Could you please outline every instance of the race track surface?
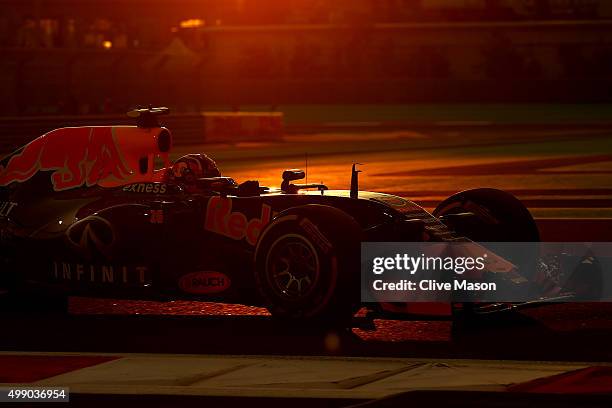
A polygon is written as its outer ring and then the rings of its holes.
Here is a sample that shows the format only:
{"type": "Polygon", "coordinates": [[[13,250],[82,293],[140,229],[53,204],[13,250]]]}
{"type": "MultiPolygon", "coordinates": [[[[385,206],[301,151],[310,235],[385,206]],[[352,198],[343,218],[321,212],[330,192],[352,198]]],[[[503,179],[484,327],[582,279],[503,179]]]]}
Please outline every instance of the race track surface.
{"type": "Polygon", "coordinates": [[[174,155],[201,150],[215,158],[222,172],[241,182],[248,180],[259,180],[261,185],[276,186],[280,185],[282,169],[290,168],[307,168],[309,182],[322,182],[334,189],[349,188],[351,163],[361,162],[360,189],[392,193],[412,199],[430,209],[449,195],[460,190],[482,187],[498,188],[512,192],[527,203],[535,217],[612,217],[612,130],[522,130],[484,129],[480,130],[460,131],[433,130],[425,131],[366,132],[358,134],[330,134],[295,136],[287,136],[284,143],[251,143],[245,144],[183,147],[174,155]]]}
{"type": "Polygon", "coordinates": [[[0,349],[15,351],[67,351],[232,354],[319,355],[499,359],[610,362],[612,358],[609,341],[612,335],[612,303],[551,305],[515,314],[498,317],[471,327],[461,327],[448,321],[429,321],[405,322],[376,320],[376,330],[326,328],[317,326],[289,325],[275,321],[261,309],[194,302],[173,302],[169,303],[113,301],[73,298],[71,304],[72,315],[66,317],[3,315],[4,332],[0,339],[0,349]]]}

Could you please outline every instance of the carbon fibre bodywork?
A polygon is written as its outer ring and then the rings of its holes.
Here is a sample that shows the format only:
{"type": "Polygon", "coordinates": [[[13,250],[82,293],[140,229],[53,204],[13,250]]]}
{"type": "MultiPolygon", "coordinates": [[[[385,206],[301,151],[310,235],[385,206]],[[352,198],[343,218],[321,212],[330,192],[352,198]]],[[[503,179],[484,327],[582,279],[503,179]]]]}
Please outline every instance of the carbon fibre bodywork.
{"type": "Polygon", "coordinates": [[[412,202],[398,197],[362,191],[357,200],[349,199],[347,191],[306,192],[295,194],[272,191],[252,196],[222,196],[211,190],[187,192],[180,186],[163,183],[137,183],[135,188],[143,185],[145,193],[130,191],[132,185],[108,188],[94,187],[41,195],[36,188],[29,193],[22,187],[2,190],[1,201],[16,204],[2,220],[2,242],[8,270],[2,272],[16,275],[31,284],[46,285],[78,294],[102,296],[132,296],[150,298],[175,298],[179,297],[254,303],[252,260],[258,235],[275,214],[286,209],[306,204],[322,204],[339,208],[354,217],[362,228],[365,240],[421,240],[425,234],[441,238],[451,237],[446,226],[412,202]],[[181,285],[181,277],[200,272],[218,272],[230,282],[222,291],[188,288],[181,285]]]}
{"type": "Polygon", "coordinates": [[[360,192],[355,200],[348,191],[285,191],[260,187],[242,188],[228,178],[197,179],[188,185],[168,177],[168,168],[153,170],[154,155],[167,158],[169,132],[163,128],[115,127],[57,129],[39,138],[0,161],[0,226],[2,249],[2,280],[5,286],[14,284],[78,295],[164,299],[182,298],[258,304],[259,300],[254,286],[253,257],[259,234],[275,215],[287,209],[308,204],[320,204],[340,209],[355,219],[362,230],[364,240],[412,240],[453,238],[444,224],[411,201],[382,193],[360,192]]]}
{"type": "MultiPolygon", "coordinates": [[[[0,228],[1,258],[0,287],[36,290],[67,295],[164,300],[182,299],[263,305],[262,295],[257,289],[255,259],[261,234],[280,212],[313,204],[337,209],[357,224],[360,236],[349,237],[361,241],[452,241],[466,239],[449,227],[464,221],[460,213],[446,220],[434,216],[412,201],[397,196],[357,190],[355,168],[351,190],[330,190],[320,185],[293,185],[288,181],[299,179],[300,174],[290,170],[283,174],[282,189],[262,187],[254,180],[238,185],[230,177],[175,177],[167,155],[173,143],[168,129],[148,124],[143,126],[67,128],[59,129],[42,136],[0,161],[0,228]],[[155,170],[155,162],[162,160],[164,165],[155,170]]],[[[446,315],[451,313],[450,304],[380,304],[377,311],[398,314],[446,315]]],[[[312,224],[306,232],[317,239],[323,226],[312,224]]],[[[354,280],[360,280],[359,271],[355,269],[354,280]]]]}

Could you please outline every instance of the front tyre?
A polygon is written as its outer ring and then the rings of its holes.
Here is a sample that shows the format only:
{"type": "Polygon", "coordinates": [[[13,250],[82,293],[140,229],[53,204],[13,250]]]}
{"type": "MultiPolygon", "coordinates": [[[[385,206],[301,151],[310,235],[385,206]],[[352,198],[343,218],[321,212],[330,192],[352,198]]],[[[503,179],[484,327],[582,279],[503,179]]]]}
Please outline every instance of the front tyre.
{"type": "MultiPolygon", "coordinates": [[[[497,246],[490,243],[507,242],[540,242],[538,227],[529,211],[521,201],[508,192],[489,188],[480,188],[460,192],[449,197],[438,205],[433,212],[433,216],[440,217],[452,229],[460,235],[468,238],[476,242],[489,243],[489,249],[497,252],[497,246]],[[460,217],[459,214],[472,214],[467,217],[460,217]]],[[[511,311],[511,304],[479,304],[467,303],[452,303],[452,310],[454,321],[463,323],[477,321],[479,316],[478,309],[492,311],[497,309],[498,313],[504,310],[511,311]]],[[[518,256],[504,256],[517,265],[527,279],[532,280],[535,269],[534,262],[537,256],[538,248],[532,246],[518,256]]]]}
{"type": "Polygon", "coordinates": [[[451,196],[439,204],[432,214],[440,218],[459,235],[466,237],[475,242],[486,243],[489,249],[501,255],[518,266],[520,271],[527,279],[532,280],[535,269],[535,262],[539,250],[537,245],[527,245],[520,254],[504,254],[504,245],[500,246],[494,243],[512,242],[535,243],[540,242],[539,231],[537,225],[529,211],[522,202],[511,194],[501,190],[484,188],[462,191],[451,196]],[[465,220],[461,217],[453,218],[454,215],[471,214],[465,220]]]}
{"type": "Polygon", "coordinates": [[[278,318],[296,320],[310,320],[325,321],[336,324],[347,324],[359,305],[359,261],[362,229],[353,218],[344,212],[333,207],[312,204],[289,209],[278,215],[261,234],[256,250],[255,259],[255,279],[257,288],[271,314],[278,318]]]}
{"type": "Polygon", "coordinates": [[[538,227],[529,211],[519,199],[507,192],[500,190],[488,188],[480,188],[459,192],[449,197],[440,203],[432,213],[437,217],[445,217],[463,213],[471,213],[475,216],[470,223],[460,223],[452,226],[459,233],[477,242],[540,242],[538,227]]]}

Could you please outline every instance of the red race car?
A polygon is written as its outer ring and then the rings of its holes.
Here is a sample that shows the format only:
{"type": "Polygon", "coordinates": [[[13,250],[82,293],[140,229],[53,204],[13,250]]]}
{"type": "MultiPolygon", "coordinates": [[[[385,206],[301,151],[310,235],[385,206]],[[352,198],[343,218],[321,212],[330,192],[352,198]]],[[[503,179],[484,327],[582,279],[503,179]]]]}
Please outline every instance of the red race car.
{"type": "MultiPolygon", "coordinates": [[[[167,159],[173,143],[170,131],[158,124],[158,115],[168,112],[164,107],[132,111],[138,125],[61,128],[37,138],[0,161],[0,223],[1,255],[0,286],[4,288],[3,304],[5,308],[66,310],[68,295],[164,300],[183,299],[263,305],[275,316],[294,319],[325,319],[345,323],[360,306],[360,243],[365,242],[446,242],[461,241],[503,242],[536,242],[540,239],[533,218],[519,200],[505,192],[491,189],[468,190],[447,198],[431,213],[403,197],[358,190],[357,171],[353,165],[351,190],[329,190],[326,185],[294,183],[305,176],[301,170],[285,170],[280,188],[263,187],[256,180],[238,184],[230,177],[222,176],[214,161],[202,153],[188,154],[172,163],[167,159]]],[[[401,318],[435,314],[451,315],[451,303],[376,302],[367,304],[373,315],[401,318]]],[[[504,310],[515,306],[506,304],[474,303],[468,309],[474,313],[504,310]]],[[[465,303],[456,302],[458,310],[465,303]]]]}

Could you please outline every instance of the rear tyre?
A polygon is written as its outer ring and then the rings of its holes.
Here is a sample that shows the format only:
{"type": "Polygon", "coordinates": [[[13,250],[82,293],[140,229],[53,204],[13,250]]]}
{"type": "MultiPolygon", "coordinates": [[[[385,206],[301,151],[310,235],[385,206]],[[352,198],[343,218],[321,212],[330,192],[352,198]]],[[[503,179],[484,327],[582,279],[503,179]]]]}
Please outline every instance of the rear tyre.
{"type": "Polygon", "coordinates": [[[21,293],[9,292],[0,294],[0,313],[23,314],[52,315],[63,315],[68,314],[68,297],[61,295],[54,295],[38,293],[21,293]]]}
{"type": "Polygon", "coordinates": [[[19,261],[23,256],[28,256],[36,258],[36,254],[31,254],[26,250],[21,250],[17,247],[2,242],[0,249],[0,313],[48,315],[48,314],[61,315],[68,313],[68,298],[66,294],[61,292],[44,291],[39,288],[35,289],[27,286],[23,278],[25,275],[22,269],[25,266],[19,261]]]}
{"type": "Polygon", "coordinates": [[[49,293],[41,291],[32,291],[24,288],[15,274],[3,271],[5,279],[0,288],[0,313],[29,314],[53,314],[60,315],[68,313],[68,296],[58,293],[49,293]]]}
{"type": "Polygon", "coordinates": [[[280,319],[322,321],[337,325],[348,324],[359,306],[360,290],[359,254],[362,230],[356,221],[346,213],[333,207],[312,204],[286,210],[277,216],[262,233],[256,248],[255,261],[255,281],[259,292],[271,314],[280,319]]]}

